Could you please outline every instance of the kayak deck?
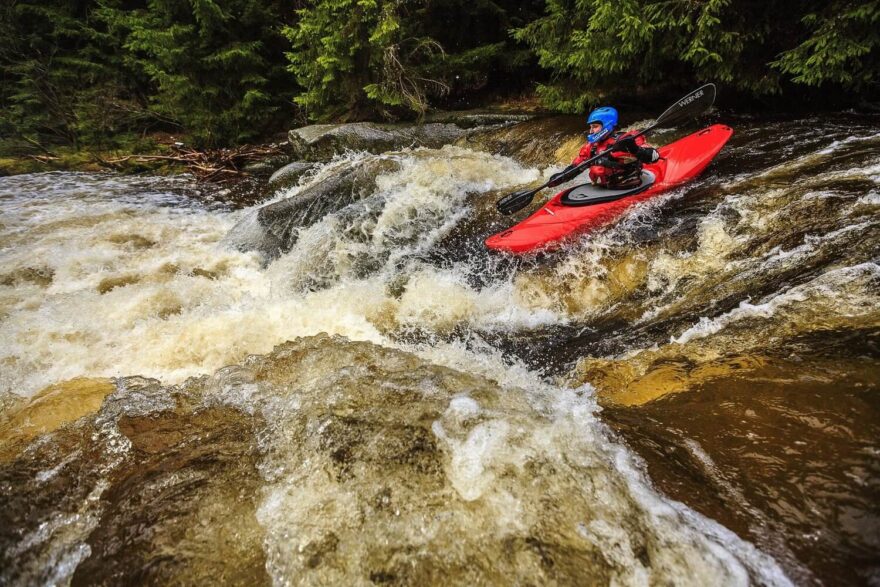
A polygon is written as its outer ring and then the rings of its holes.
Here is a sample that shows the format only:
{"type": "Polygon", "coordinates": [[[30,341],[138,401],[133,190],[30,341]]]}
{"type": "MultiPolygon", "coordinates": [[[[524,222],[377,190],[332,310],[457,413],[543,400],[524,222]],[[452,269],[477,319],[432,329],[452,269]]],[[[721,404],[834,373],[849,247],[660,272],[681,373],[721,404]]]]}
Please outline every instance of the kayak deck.
{"type": "Polygon", "coordinates": [[[641,172],[640,185],[624,189],[616,189],[606,188],[592,184],[584,184],[563,192],[561,195],[561,203],[568,206],[577,206],[592,205],[597,203],[609,201],[636,194],[646,191],[649,187],[655,183],[656,179],[655,175],[650,171],[643,169],[641,172]]]}
{"type": "Polygon", "coordinates": [[[655,163],[644,165],[643,170],[654,175],[654,183],[632,195],[608,195],[614,200],[588,205],[567,205],[561,201],[564,196],[582,186],[577,186],[561,191],[530,216],[518,224],[487,239],[484,244],[490,249],[515,253],[526,253],[555,246],[564,238],[585,232],[606,224],[617,218],[628,208],[634,204],[666,191],[695,177],[705,169],[733,134],[733,130],[725,125],[716,124],[691,134],[658,149],[661,159],[655,163]]]}

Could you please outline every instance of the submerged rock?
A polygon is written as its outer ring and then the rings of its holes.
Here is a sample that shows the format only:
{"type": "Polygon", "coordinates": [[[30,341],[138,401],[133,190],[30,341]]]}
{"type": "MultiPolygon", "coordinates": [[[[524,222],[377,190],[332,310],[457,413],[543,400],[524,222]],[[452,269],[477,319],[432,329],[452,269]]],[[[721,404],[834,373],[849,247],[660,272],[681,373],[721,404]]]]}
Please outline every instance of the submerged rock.
{"type": "Polygon", "coordinates": [[[534,115],[525,113],[519,114],[503,112],[456,111],[440,111],[428,115],[425,120],[431,123],[449,123],[457,125],[458,127],[467,129],[479,127],[486,127],[511,123],[522,122],[532,119],[534,115]]]}
{"type": "Polygon", "coordinates": [[[431,123],[419,126],[404,126],[364,122],[360,123],[312,125],[291,130],[289,134],[289,142],[295,154],[300,158],[313,161],[326,160],[346,151],[364,151],[376,153],[417,146],[438,147],[465,135],[468,131],[453,124],[431,123]]]}
{"type": "Polygon", "coordinates": [[[555,117],[548,119],[530,119],[513,124],[490,127],[457,139],[456,145],[507,156],[531,165],[553,163],[566,164],[571,160],[585,140],[583,133],[583,119],[574,117],[555,117]]]}
{"type": "Polygon", "coordinates": [[[27,400],[13,396],[5,396],[0,424],[0,461],[12,455],[25,443],[40,435],[48,433],[99,409],[104,398],[115,389],[113,385],[108,379],[78,378],[52,385],[42,390],[27,400]]]}
{"type": "MultiPolygon", "coordinates": [[[[822,352],[807,358],[800,353],[718,359],[689,375],[688,388],[640,406],[605,405],[602,415],[646,461],[653,480],[664,492],[733,529],[779,560],[798,585],[843,584],[849,585],[870,584],[876,566],[877,522],[880,505],[877,498],[877,447],[880,436],[880,410],[876,401],[880,371],[876,355],[850,358],[841,347],[870,349],[870,344],[840,330],[822,336],[822,352]],[[846,506],[840,506],[840,496],[845,495],[846,506]]],[[[869,339],[876,335],[866,328],[862,336],[869,339]]]]}
{"type": "MultiPolygon", "coordinates": [[[[222,576],[225,583],[254,585],[268,584],[261,530],[255,517],[260,481],[256,459],[255,418],[233,407],[201,405],[195,383],[183,391],[161,387],[156,381],[139,378],[118,379],[114,391],[95,413],[63,425],[0,460],[0,485],[3,497],[0,512],[0,583],[7,585],[57,584],[88,585],[155,584],[194,584],[222,576]]],[[[41,420],[61,420],[69,414],[66,406],[51,406],[38,398],[24,409],[41,412],[41,420]],[[51,409],[62,409],[63,415],[52,416],[51,409]]]]}
{"type": "Polygon", "coordinates": [[[0,578],[5,583],[129,584],[133,582],[195,584],[223,579],[237,584],[362,584],[384,582],[403,584],[611,584],[647,583],[742,584],[750,579],[771,583],[775,565],[706,520],[698,531],[692,515],[659,500],[639,480],[621,449],[608,441],[592,416],[591,398],[566,389],[540,394],[436,365],[399,350],[322,335],[281,344],[272,352],[173,388],[140,377],[123,379],[97,412],[39,438],[0,466],[3,506],[0,510],[0,578]],[[751,558],[765,568],[758,572],[736,560],[751,558]]]}

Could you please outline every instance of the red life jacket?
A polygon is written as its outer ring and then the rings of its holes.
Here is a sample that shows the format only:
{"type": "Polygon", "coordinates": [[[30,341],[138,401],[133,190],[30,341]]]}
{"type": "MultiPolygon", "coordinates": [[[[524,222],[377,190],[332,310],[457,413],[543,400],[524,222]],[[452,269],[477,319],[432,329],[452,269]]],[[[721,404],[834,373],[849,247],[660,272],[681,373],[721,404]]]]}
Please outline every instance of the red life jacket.
{"type": "MultiPolygon", "coordinates": [[[[625,132],[621,131],[614,132],[602,141],[595,143],[585,143],[580,150],[578,155],[571,163],[576,165],[606,150],[619,140],[627,136],[631,136],[637,134],[637,129],[625,132]]],[[[612,158],[624,157],[626,161],[633,156],[624,151],[612,151],[610,154],[612,158]]],[[[636,145],[640,147],[645,145],[645,140],[643,135],[635,138],[636,145]]]]}
{"type": "MultiPolygon", "coordinates": [[[[624,177],[633,173],[639,173],[635,170],[641,169],[641,163],[632,154],[625,151],[612,151],[607,155],[610,165],[594,165],[590,167],[589,176],[593,183],[605,186],[612,186],[624,177]]],[[[627,132],[619,131],[611,134],[605,140],[595,143],[586,143],[581,149],[578,155],[572,162],[576,165],[609,149],[615,143],[623,138],[637,134],[637,129],[627,132]]],[[[645,146],[645,140],[643,136],[637,136],[634,143],[640,147],[645,146]]]]}

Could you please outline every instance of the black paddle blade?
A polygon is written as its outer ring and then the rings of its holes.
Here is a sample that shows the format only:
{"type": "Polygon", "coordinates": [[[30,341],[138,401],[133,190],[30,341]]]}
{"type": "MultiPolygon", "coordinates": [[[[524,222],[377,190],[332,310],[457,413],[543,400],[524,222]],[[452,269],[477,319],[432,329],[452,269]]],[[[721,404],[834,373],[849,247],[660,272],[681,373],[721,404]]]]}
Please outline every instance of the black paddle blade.
{"type": "Polygon", "coordinates": [[[500,199],[496,204],[498,211],[503,214],[508,215],[516,212],[528,206],[532,201],[535,195],[540,190],[529,190],[527,191],[522,191],[510,194],[500,199]]]}
{"type": "Polygon", "coordinates": [[[703,86],[691,92],[679,100],[671,106],[657,118],[654,127],[670,127],[675,125],[685,119],[693,117],[701,113],[711,107],[715,100],[716,94],[716,88],[714,84],[710,83],[703,86]]]}

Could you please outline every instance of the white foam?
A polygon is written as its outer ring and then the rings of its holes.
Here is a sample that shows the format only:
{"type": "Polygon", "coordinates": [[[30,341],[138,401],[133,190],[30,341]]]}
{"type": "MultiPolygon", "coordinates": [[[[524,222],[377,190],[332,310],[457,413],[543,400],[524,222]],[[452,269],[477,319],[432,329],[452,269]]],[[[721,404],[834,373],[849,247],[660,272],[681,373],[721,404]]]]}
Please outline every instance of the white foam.
{"type": "Polygon", "coordinates": [[[880,192],[873,190],[857,199],[857,203],[861,205],[872,206],[876,206],[880,205],[880,192]]]}
{"type": "MultiPolygon", "coordinates": [[[[624,448],[614,445],[595,417],[597,407],[591,387],[560,388],[471,333],[448,343],[397,344],[386,333],[387,324],[425,327],[430,331],[519,328],[566,322],[568,318],[549,308],[531,308],[519,302],[511,279],[480,286],[471,285],[467,263],[438,269],[417,258],[466,212],[468,192],[495,189],[534,180],[538,173],[507,159],[449,147],[439,151],[422,150],[402,155],[400,170],[377,177],[378,188],[369,198],[302,231],[293,251],[265,269],[257,256],[224,248],[225,233],[243,214],[189,207],[178,209],[157,204],[147,196],[120,201],[103,193],[104,181],[78,177],[77,193],[53,191],[54,197],[23,197],[0,201],[4,216],[3,238],[14,240],[15,248],[2,251],[0,270],[4,274],[36,266],[49,268],[55,275],[47,287],[32,283],[6,288],[0,310],[6,314],[0,356],[6,365],[1,387],[30,394],[49,383],[79,375],[104,376],[140,374],[174,382],[242,360],[248,354],[265,352],[286,339],[327,332],[413,351],[430,362],[487,378],[522,396],[544,420],[533,428],[518,427],[515,417],[491,413],[468,395],[451,398],[446,420],[431,427],[450,452],[450,479],[456,491],[466,500],[490,499],[499,516],[516,525],[518,505],[498,480],[505,467],[520,468],[534,453],[563,464],[571,459],[613,485],[591,488],[584,480],[584,494],[607,513],[605,523],[584,524],[591,540],[631,569],[620,581],[646,581],[652,577],[622,536],[616,513],[633,511],[676,554],[656,561],[694,583],[715,579],[737,584],[770,572],[768,583],[783,584],[774,563],[734,536],[656,494],[624,448]],[[450,430],[456,422],[476,423],[460,436],[450,430]],[[107,290],[108,278],[118,280],[117,288],[107,290]],[[142,240],[124,240],[138,234],[142,240]]],[[[304,516],[323,499],[318,481],[293,495],[289,485],[272,484],[257,513],[261,523],[289,543],[267,541],[267,550],[305,547],[286,533],[289,520],[304,516]]],[[[333,502],[330,522],[358,516],[356,497],[341,487],[333,502]]],[[[260,387],[247,382],[218,388],[216,397],[241,389],[228,400],[241,406],[260,398],[260,387]]],[[[268,484],[285,478],[284,464],[266,462],[263,469],[268,484]]],[[[272,550],[270,567],[284,559],[272,550]]],[[[284,576],[284,566],[270,569],[274,576],[284,576]]],[[[639,213],[633,213],[627,222],[639,222],[639,213]]]]}
{"type": "MultiPolygon", "coordinates": [[[[0,388],[28,395],[51,383],[78,376],[118,376],[136,373],[171,383],[239,361],[249,353],[264,353],[283,340],[325,332],[389,345],[380,328],[412,324],[444,331],[471,322],[487,329],[507,327],[504,321],[535,327],[564,319],[550,312],[518,305],[509,282],[474,289],[467,283],[467,267],[438,271],[416,259],[467,213],[467,193],[532,181],[538,172],[501,157],[448,147],[397,154],[400,169],[377,177],[378,189],[363,204],[332,214],[302,232],[295,249],[264,270],[258,255],[230,249],[227,232],[244,217],[256,223],[254,211],[210,210],[170,191],[163,179],[150,181],[116,177],[66,174],[2,180],[0,242],[9,245],[0,252],[0,275],[22,276],[10,287],[0,286],[0,316],[5,315],[0,357],[7,364],[0,388]],[[388,283],[400,278],[402,264],[412,274],[401,300],[388,292],[388,283]],[[32,275],[36,271],[52,277],[49,285],[40,285],[32,275]]],[[[317,170],[303,185],[314,182],[364,154],[344,156],[317,170]]],[[[175,190],[189,184],[170,182],[175,190]]]]}
{"type": "Polygon", "coordinates": [[[880,266],[874,263],[864,263],[854,266],[830,270],[809,282],[773,296],[765,302],[758,304],[752,304],[747,300],[742,301],[737,308],[713,318],[704,317],[677,337],[670,337],[670,343],[683,344],[715,334],[732,324],[754,318],[770,318],[781,309],[806,300],[811,297],[823,297],[834,301],[837,311],[844,313],[862,307],[866,301],[862,295],[857,295],[853,300],[847,300],[842,286],[854,278],[863,277],[874,279],[880,277],[880,266]]]}

